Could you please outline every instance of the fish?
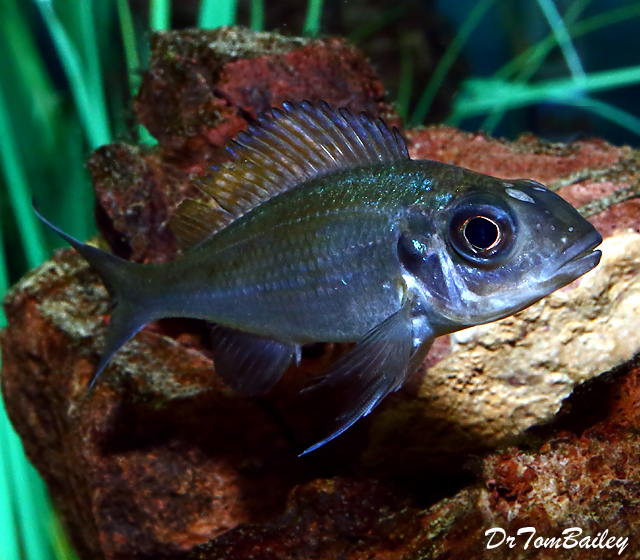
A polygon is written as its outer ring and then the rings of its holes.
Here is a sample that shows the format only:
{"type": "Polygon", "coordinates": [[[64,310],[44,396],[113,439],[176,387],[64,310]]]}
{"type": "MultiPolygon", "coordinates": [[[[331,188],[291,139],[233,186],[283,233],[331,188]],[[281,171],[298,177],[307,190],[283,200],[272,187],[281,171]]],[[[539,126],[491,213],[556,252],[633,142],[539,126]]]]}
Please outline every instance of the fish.
{"type": "Polygon", "coordinates": [[[443,162],[411,159],[403,135],[380,119],[318,102],[290,102],[261,115],[227,145],[230,160],[195,180],[200,196],[182,201],[168,222],[183,252],[172,262],[135,264],[72,238],[37,212],[39,218],[69,243],[99,275],[111,297],[113,304],[103,352],[89,384],[92,388],[114,354],[148,323],[175,316],[211,322],[211,345],[215,372],[231,387],[249,396],[269,392],[292,363],[299,363],[304,344],[354,342],[352,348],[302,391],[305,395],[340,394],[337,407],[303,455],[321,447],[371,412],[387,395],[396,391],[423,361],[435,338],[516,313],[593,269],[600,262],[602,235],[563,198],[531,179],[501,179],[443,162]]]}

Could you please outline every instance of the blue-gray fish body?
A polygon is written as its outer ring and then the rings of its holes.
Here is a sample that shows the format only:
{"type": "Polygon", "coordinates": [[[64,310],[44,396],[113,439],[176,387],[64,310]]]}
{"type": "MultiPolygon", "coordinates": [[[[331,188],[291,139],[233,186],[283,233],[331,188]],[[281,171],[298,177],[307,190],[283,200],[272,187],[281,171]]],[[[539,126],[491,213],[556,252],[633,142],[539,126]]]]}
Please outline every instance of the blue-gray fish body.
{"type": "Polygon", "coordinates": [[[372,166],[311,180],[305,185],[277,196],[172,263],[155,266],[179,296],[171,303],[167,302],[165,286],[157,286],[158,308],[175,305],[173,312],[179,314],[188,309],[188,317],[199,317],[234,328],[301,344],[319,341],[356,341],[374,326],[399,309],[406,289],[397,249],[398,239],[407,225],[407,208],[420,202],[430,187],[428,173],[419,163],[410,160],[401,164],[372,166]]]}
{"type": "Polygon", "coordinates": [[[145,324],[164,317],[190,317],[214,322],[212,340],[216,370],[228,383],[250,394],[265,392],[277,381],[304,344],[314,342],[356,342],[354,349],[343,357],[308,392],[335,390],[342,398],[313,450],[342,432],[403,383],[409,372],[421,362],[435,337],[469,326],[498,319],[528,306],[596,266],[601,252],[592,250],[601,242],[600,234],[565,201],[539,184],[528,180],[506,181],[435,161],[410,160],[401,137],[380,121],[304,102],[264,117],[230,148],[233,160],[200,182],[204,201],[184,201],[170,224],[187,251],[171,263],[140,265],[130,263],[76,241],[58,230],[99,272],[115,303],[104,352],[92,383],[113,354],[145,324]]]}

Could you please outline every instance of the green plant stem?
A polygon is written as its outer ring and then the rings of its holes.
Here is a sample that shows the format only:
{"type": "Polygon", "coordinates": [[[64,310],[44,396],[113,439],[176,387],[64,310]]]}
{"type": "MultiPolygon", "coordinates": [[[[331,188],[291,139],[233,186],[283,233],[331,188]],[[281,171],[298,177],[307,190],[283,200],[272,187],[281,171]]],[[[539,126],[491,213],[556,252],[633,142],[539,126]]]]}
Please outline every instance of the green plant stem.
{"type": "Polygon", "coordinates": [[[369,20],[349,32],[348,36],[348,40],[352,43],[356,44],[378,32],[399,19],[406,13],[407,7],[406,5],[400,5],[385,10],[381,16],[375,19],[369,20]]]}
{"type": "MultiPolygon", "coordinates": [[[[541,41],[532,49],[527,50],[532,53],[527,61],[520,68],[515,80],[519,82],[527,82],[536,73],[551,50],[552,47],[556,45],[557,36],[550,32],[547,38],[541,41]]],[[[482,124],[480,128],[490,134],[494,131],[498,124],[502,119],[505,112],[503,105],[498,101],[491,112],[482,124]]],[[[573,24],[590,2],[590,0],[575,0],[567,11],[565,15],[566,24],[573,24]]]]}
{"type": "Polygon", "coordinates": [[[9,466],[10,460],[8,450],[8,435],[11,428],[2,400],[0,398],[0,557],[4,560],[20,560],[18,541],[19,530],[14,516],[12,504],[12,491],[13,483],[9,466]]]}
{"type": "Polygon", "coordinates": [[[571,74],[578,86],[586,77],[583,67],[564,22],[552,0],[537,0],[538,4],[546,18],[559,45],[571,74]]]}
{"type": "Polygon", "coordinates": [[[264,30],[264,17],[265,13],[264,6],[264,0],[252,0],[251,7],[251,16],[250,25],[253,30],[260,31],[264,30]]]}
{"type": "MultiPolygon", "coordinates": [[[[576,23],[568,25],[568,33],[574,38],[596,31],[601,28],[640,16],[640,2],[635,4],[611,10],[576,23]]],[[[544,58],[556,45],[556,38],[552,35],[526,50],[504,66],[494,74],[494,78],[506,79],[522,69],[527,68],[531,63],[536,69],[540,67],[538,61],[544,58]]],[[[565,18],[569,21],[569,9],[565,18]]]]}
{"type": "MultiPolygon", "coordinates": [[[[0,474],[0,486],[7,485],[6,493],[2,493],[3,502],[0,515],[7,524],[0,528],[1,532],[10,531],[5,542],[0,543],[0,549],[3,553],[2,560],[10,560],[22,558],[16,550],[20,544],[26,560],[50,560],[50,550],[43,537],[44,531],[42,520],[47,518],[51,513],[46,501],[46,491],[41,481],[32,477],[33,468],[26,459],[21,443],[8,418],[2,397],[0,399],[0,474]]],[[[0,229],[0,294],[3,298],[8,288],[8,279],[0,229]]],[[[0,307],[0,328],[6,327],[6,317],[0,307]]]]}
{"type": "Polygon", "coordinates": [[[20,234],[27,261],[30,267],[35,267],[45,260],[46,254],[46,246],[42,232],[31,207],[31,194],[21,161],[18,154],[3,94],[0,90],[0,163],[5,180],[12,210],[14,214],[20,234]]]}
{"type": "MultiPolygon", "coordinates": [[[[41,481],[37,485],[29,474],[31,467],[25,458],[21,442],[13,429],[9,424],[8,429],[3,430],[3,437],[2,446],[6,453],[15,499],[13,503],[17,503],[18,517],[22,542],[27,560],[50,560],[50,552],[43,535],[42,520],[47,518],[49,512],[41,510],[38,506],[42,504],[42,498],[36,498],[36,494],[45,492],[41,481]]],[[[6,414],[5,409],[1,412],[6,414]]]]}
{"type": "MultiPolygon", "coordinates": [[[[4,250],[3,237],[2,225],[0,222],[0,301],[3,301],[9,287],[9,281],[4,250]]],[[[4,328],[7,325],[2,305],[0,305],[0,329],[4,328]]],[[[0,399],[0,404],[3,402],[1,397],[0,399]]],[[[0,525],[0,531],[3,529],[0,525]]]]}
{"type": "Polygon", "coordinates": [[[140,71],[141,67],[136,45],[135,30],[132,16],[128,0],[116,0],[120,26],[121,35],[123,43],[127,68],[127,74],[131,98],[136,95],[140,82],[140,71]]]}
{"type": "Polygon", "coordinates": [[[15,63],[18,69],[18,76],[24,84],[24,88],[30,92],[32,103],[32,113],[37,122],[41,137],[49,150],[53,148],[55,136],[52,114],[56,99],[53,86],[46,71],[42,58],[36,47],[35,42],[23,15],[18,9],[15,2],[9,2],[5,0],[0,8],[2,15],[0,19],[0,33],[9,52],[5,55],[15,63]]]}
{"type": "Polygon", "coordinates": [[[171,11],[171,4],[170,0],[150,0],[150,21],[149,21],[151,30],[156,31],[162,31],[170,29],[171,11]]]}
{"type": "Polygon", "coordinates": [[[616,124],[621,127],[626,129],[634,133],[640,137],[640,118],[614,106],[602,101],[587,97],[588,98],[580,98],[570,101],[569,104],[577,107],[581,107],[590,112],[600,116],[605,119],[616,124]]]}
{"type": "Polygon", "coordinates": [[[306,36],[315,36],[319,34],[323,5],[323,0],[308,0],[307,7],[307,11],[303,29],[303,34],[306,36]]]}
{"type": "Polygon", "coordinates": [[[106,135],[110,138],[109,122],[107,114],[107,108],[104,92],[101,67],[95,28],[93,8],[93,0],[83,0],[77,4],[80,11],[82,30],[83,47],[86,63],[87,70],[85,79],[88,85],[88,90],[92,100],[91,103],[95,110],[98,109],[104,116],[103,118],[106,135]]]}
{"type": "Polygon", "coordinates": [[[36,0],[36,4],[48,28],[70,85],[70,87],[85,134],[91,147],[96,148],[110,141],[110,135],[106,107],[96,105],[90,93],[79,54],[59,20],[50,1],[45,0],[36,0]]]}
{"type": "MultiPolygon", "coordinates": [[[[14,514],[12,505],[13,483],[10,470],[9,443],[8,439],[12,428],[8,419],[2,398],[0,398],[0,557],[4,560],[20,560],[18,541],[19,529],[14,514]]],[[[2,239],[2,229],[0,223],[0,295],[3,299],[9,285],[2,239]]],[[[2,309],[0,306],[0,328],[5,328],[6,320],[2,309]]]]}
{"type": "Polygon", "coordinates": [[[400,39],[400,72],[397,97],[396,103],[398,108],[398,112],[403,121],[407,117],[409,109],[413,80],[413,55],[410,43],[405,34],[400,39]]]}
{"type": "Polygon", "coordinates": [[[564,103],[580,95],[584,92],[595,92],[640,83],[640,66],[590,73],[584,81],[578,88],[572,78],[546,81],[538,84],[530,85],[515,83],[507,83],[500,80],[486,79],[469,80],[465,84],[466,90],[463,90],[457,101],[454,113],[448,122],[455,126],[460,120],[485,113],[493,108],[496,99],[503,100],[505,109],[511,109],[546,101],[552,101],[564,103]]]}
{"type": "Polygon", "coordinates": [[[200,10],[198,20],[198,26],[205,29],[211,29],[226,25],[233,25],[235,21],[237,6],[236,0],[201,0],[200,10]]]}
{"type": "Polygon", "coordinates": [[[66,531],[62,525],[59,516],[52,510],[53,516],[52,514],[49,530],[51,537],[51,544],[54,554],[56,560],[79,560],[67,537],[66,531]]]}
{"type": "MultiPolygon", "coordinates": [[[[135,28],[128,0],[116,0],[120,25],[120,29],[124,47],[130,96],[132,100],[136,96],[140,86],[141,80],[140,74],[141,64],[137,49],[135,33],[135,28]]],[[[154,145],[156,141],[142,124],[138,124],[138,138],[141,143],[148,145],[154,145]]]]}
{"type": "Polygon", "coordinates": [[[423,92],[410,119],[410,123],[415,126],[423,123],[434,99],[443,81],[461,50],[464,45],[475,28],[492,5],[494,4],[495,0],[479,0],[459,30],[451,43],[439,62],[427,86],[423,92]]]}

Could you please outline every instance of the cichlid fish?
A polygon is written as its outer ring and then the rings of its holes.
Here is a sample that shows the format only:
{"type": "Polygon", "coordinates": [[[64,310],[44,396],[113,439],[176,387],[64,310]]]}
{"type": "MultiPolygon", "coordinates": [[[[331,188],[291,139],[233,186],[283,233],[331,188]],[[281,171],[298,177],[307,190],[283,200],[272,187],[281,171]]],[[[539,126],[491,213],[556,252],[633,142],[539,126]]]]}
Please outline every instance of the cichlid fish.
{"type": "Polygon", "coordinates": [[[437,161],[410,159],[402,136],[384,122],[319,103],[289,103],[261,117],[227,147],[232,160],[198,181],[203,200],[185,200],[177,209],[169,224],[186,252],[170,263],[137,265],[77,241],[43,219],[88,261],[101,277],[114,303],[103,354],[91,381],[92,386],[115,352],[148,323],[167,317],[197,318],[213,322],[212,340],[215,370],[226,383],[250,395],[269,391],[293,360],[299,360],[301,346],[312,342],[357,342],[309,391],[334,390],[344,395],[338,412],[308,452],[336,437],[402,385],[408,374],[422,362],[435,337],[514,314],[594,268],[600,259],[601,234],[566,201],[534,180],[503,180],[437,161]]]}

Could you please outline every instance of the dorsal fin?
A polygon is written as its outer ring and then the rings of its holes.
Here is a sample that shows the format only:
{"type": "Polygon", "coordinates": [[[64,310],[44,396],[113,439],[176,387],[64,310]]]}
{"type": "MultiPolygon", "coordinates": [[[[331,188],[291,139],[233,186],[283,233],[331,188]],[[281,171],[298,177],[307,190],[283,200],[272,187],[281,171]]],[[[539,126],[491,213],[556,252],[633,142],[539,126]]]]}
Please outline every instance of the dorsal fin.
{"type": "Polygon", "coordinates": [[[391,128],[381,119],[375,119],[364,113],[355,116],[344,108],[333,110],[325,101],[314,104],[305,101],[283,104],[284,110],[273,109],[270,114],[263,114],[226,147],[232,159],[196,182],[206,199],[201,202],[186,200],[178,207],[169,224],[183,251],[207,239],[231,222],[272,197],[297,186],[307,180],[336,171],[380,163],[388,163],[410,159],[405,143],[397,129],[391,128]]]}
{"type": "Polygon", "coordinates": [[[233,216],[218,206],[191,199],[186,199],[177,207],[172,216],[169,223],[173,233],[177,240],[180,248],[184,250],[196,246],[224,227],[233,220],[233,216]]]}

